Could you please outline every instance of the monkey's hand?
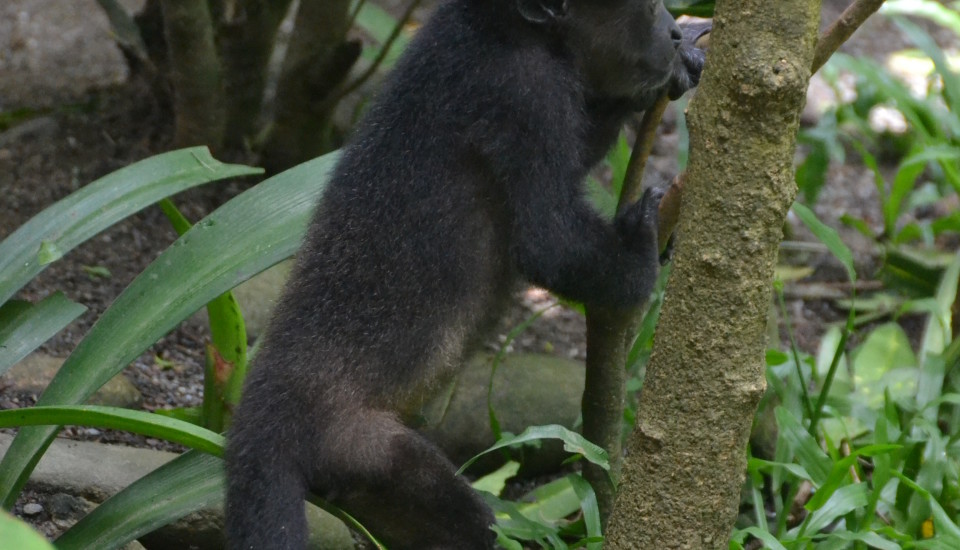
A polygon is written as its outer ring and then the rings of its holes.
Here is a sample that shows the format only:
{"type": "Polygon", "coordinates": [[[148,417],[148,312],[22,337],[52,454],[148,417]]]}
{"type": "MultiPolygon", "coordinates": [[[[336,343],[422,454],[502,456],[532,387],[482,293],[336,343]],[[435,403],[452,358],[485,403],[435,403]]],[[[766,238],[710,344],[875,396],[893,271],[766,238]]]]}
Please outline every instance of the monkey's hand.
{"type": "Polygon", "coordinates": [[[644,193],[641,200],[631,205],[618,214],[614,223],[618,234],[629,250],[641,255],[649,257],[655,265],[659,256],[658,237],[658,230],[659,206],[666,190],[662,188],[648,188],[644,193]]]}
{"type": "Polygon", "coordinates": [[[679,52],[679,61],[674,76],[671,80],[668,95],[671,100],[675,100],[688,90],[696,86],[699,82],[705,59],[705,52],[698,42],[712,31],[712,21],[680,23],[683,37],[679,52]]]}

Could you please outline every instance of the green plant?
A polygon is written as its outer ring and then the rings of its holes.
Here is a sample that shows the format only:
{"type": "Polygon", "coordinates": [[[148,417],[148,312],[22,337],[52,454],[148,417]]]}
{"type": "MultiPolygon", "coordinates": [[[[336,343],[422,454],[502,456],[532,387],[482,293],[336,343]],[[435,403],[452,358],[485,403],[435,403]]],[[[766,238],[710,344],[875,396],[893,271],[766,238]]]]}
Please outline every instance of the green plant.
{"type": "MultiPolygon", "coordinates": [[[[60,370],[39,401],[40,406],[77,405],[184,318],[240,282],[292,254],[305,227],[312,206],[336,155],[328,155],[271,179],[230,201],[184,234],[138,277],[102,316],[60,370]]],[[[155,156],[93,183],[36,216],[0,245],[0,294],[7,298],[43,268],[42,260],[53,260],[115,221],[176,191],[214,179],[258,173],[257,169],[219,164],[203,147],[155,156]]],[[[222,497],[220,463],[189,452],[111,499],[65,534],[63,545],[75,544],[79,547],[113,547],[222,497]],[[185,489],[169,500],[154,500],[160,491],[173,491],[185,489]],[[98,544],[87,544],[95,537],[98,544]]],[[[6,506],[11,506],[34,465],[57,431],[54,427],[23,427],[0,464],[0,489],[6,506]]],[[[166,437],[175,440],[190,437],[220,438],[216,434],[158,415],[139,413],[166,437]]],[[[25,331],[24,311],[29,307],[19,303],[2,321],[0,336],[25,331]]],[[[57,422],[91,423],[91,416],[104,411],[60,410],[57,422]]]]}
{"type": "Polygon", "coordinates": [[[41,535],[32,529],[23,522],[4,511],[0,511],[0,537],[8,547],[26,550],[53,550],[53,546],[41,535]]]}
{"type": "MultiPolygon", "coordinates": [[[[200,408],[184,407],[158,411],[162,414],[194,422],[219,433],[229,426],[234,407],[239,403],[243,382],[247,373],[248,359],[246,325],[239,305],[232,292],[228,291],[214,299],[206,305],[212,342],[206,345],[203,400],[200,408]]],[[[163,199],[159,204],[178,234],[182,236],[192,227],[191,223],[183,216],[170,199],[163,199]]]]}
{"type": "MultiPolygon", "coordinates": [[[[849,353],[845,344],[854,326],[856,308],[852,307],[845,327],[829,329],[815,358],[794,350],[789,354],[772,351],[767,356],[767,377],[770,388],[758,414],[756,425],[770,424],[765,415],[775,414],[777,427],[774,446],[754,446],[764,457],[751,456],[744,494],[745,513],[732,537],[731,548],[743,548],[748,537],[758,539],[767,548],[953,548],[960,545],[960,529],[957,525],[960,454],[954,444],[959,433],[955,373],[960,366],[960,339],[953,339],[951,311],[960,278],[960,255],[946,269],[932,299],[917,300],[914,309],[930,312],[918,352],[914,353],[902,328],[896,323],[881,324],[862,335],[862,343],[849,353]]],[[[847,268],[852,281],[855,276],[848,253],[834,231],[820,224],[809,211],[795,204],[795,210],[847,268]]]]}

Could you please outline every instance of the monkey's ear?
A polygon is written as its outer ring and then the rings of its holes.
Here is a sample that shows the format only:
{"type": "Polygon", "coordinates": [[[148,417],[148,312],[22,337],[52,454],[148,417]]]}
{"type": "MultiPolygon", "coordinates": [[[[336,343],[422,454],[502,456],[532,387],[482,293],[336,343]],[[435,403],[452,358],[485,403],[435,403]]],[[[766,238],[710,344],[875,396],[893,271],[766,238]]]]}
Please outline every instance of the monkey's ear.
{"type": "Polygon", "coordinates": [[[566,15],[568,8],[568,4],[567,0],[517,0],[518,13],[527,21],[534,24],[545,24],[558,19],[566,15]]]}

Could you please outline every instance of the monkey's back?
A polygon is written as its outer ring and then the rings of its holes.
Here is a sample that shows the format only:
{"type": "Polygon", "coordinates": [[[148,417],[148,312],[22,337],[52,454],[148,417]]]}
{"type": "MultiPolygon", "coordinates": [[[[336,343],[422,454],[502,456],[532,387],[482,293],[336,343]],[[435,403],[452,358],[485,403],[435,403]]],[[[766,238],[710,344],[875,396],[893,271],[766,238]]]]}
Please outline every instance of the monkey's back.
{"type": "MultiPolygon", "coordinates": [[[[501,30],[464,22],[474,8],[470,0],[444,4],[420,32],[343,153],[315,214],[289,283],[256,364],[270,362],[270,372],[258,376],[288,378],[296,390],[311,394],[319,402],[340,397],[322,393],[332,387],[361,401],[369,399],[399,407],[426,386],[443,378],[461,361],[463,352],[498,318],[517,280],[510,253],[511,214],[504,184],[491,169],[490,155],[522,155],[513,142],[499,143],[500,128],[504,112],[490,112],[490,105],[503,109],[503,95],[533,74],[510,74],[500,61],[515,62],[517,45],[478,36],[501,30]],[[370,388],[384,388],[383,395],[370,394],[370,388]]],[[[577,122],[574,116],[555,113],[560,125],[577,122]]],[[[523,89],[521,93],[551,93],[547,89],[523,89]]]]}

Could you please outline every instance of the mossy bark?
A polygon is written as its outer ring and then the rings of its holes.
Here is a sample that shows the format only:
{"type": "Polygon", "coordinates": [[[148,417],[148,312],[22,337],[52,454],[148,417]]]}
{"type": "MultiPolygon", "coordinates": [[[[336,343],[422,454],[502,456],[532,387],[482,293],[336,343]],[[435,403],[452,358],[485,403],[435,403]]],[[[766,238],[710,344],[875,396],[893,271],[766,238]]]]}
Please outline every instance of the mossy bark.
{"type": "Polygon", "coordinates": [[[785,218],[796,192],[793,174],[795,140],[812,64],[821,0],[719,0],[705,71],[689,110],[690,154],[672,271],[638,410],[638,427],[630,439],[615,509],[608,526],[606,548],[725,548],[737,510],[746,461],[745,448],[755,408],[764,390],[765,323],[777,250],[785,218]]]}
{"type": "Polygon", "coordinates": [[[224,66],[226,123],[225,142],[227,146],[236,149],[244,148],[256,130],[256,124],[260,115],[267,79],[268,64],[273,51],[278,29],[290,5],[291,0],[243,0],[237,4],[238,8],[231,13],[223,13],[217,26],[220,55],[224,66]]]}
{"type": "Polygon", "coordinates": [[[174,147],[183,147],[204,144],[217,151],[222,143],[225,122],[224,95],[221,66],[215,46],[210,12],[206,0],[161,0],[171,80],[174,90],[174,104],[176,123],[174,147]]]}
{"type": "Polygon", "coordinates": [[[350,19],[350,0],[301,0],[293,33],[282,68],[277,89],[276,110],[272,134],[264,147],[262,163],[269,172],[276,172],[309,159],[326,151],[325,132],[332,107],[326,99],[342,82],[360,54],[360,42],[346,40],[350,19]]]}

